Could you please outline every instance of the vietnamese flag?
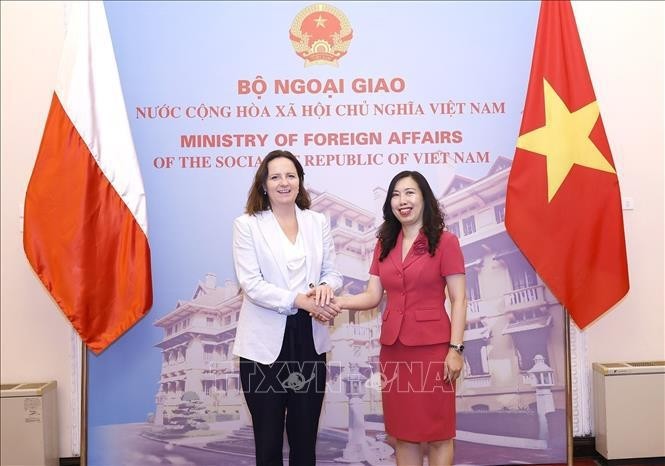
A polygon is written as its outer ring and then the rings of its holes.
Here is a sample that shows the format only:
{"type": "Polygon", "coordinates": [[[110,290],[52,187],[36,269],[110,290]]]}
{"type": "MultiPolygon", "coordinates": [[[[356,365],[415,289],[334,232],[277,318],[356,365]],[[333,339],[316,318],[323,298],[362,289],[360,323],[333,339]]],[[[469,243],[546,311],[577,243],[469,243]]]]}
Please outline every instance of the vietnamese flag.
{"type": "Polygon", "coordinates": [[[58,79],[37,158],[26,193],[24,227],[24,248],[30,264],[89,349],[98,354],[141,318],[152,305],[152,287],[144,189],[130,130],[103,2],[72,2],[58,79]]]}
{"type": "Polygon", "coordinates": [[[506,206],[506,229],[548,287],[569,312],[578,327],[583,328],[609,309],[627,293],[629,286],[620,190],[617,175],[584,56],[570,1],[542,1],[536,36],[531,73],[517,147],[508,182],[506,206]]]}

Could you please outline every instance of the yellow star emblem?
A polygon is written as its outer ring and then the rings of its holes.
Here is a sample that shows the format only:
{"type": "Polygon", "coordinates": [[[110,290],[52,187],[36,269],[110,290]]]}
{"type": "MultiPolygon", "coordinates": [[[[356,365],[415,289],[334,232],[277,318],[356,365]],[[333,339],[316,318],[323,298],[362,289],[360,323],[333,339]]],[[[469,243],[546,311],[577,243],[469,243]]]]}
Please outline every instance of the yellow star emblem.
{"type": "Polygon", "coordinates": [[[315,19],[314,20],[317,28],[318,27],[325,28],[325,24],[327,20],[320,15],[319,16],[319,17],[315,19]]]}
{"type": "Polygon", "coordinates": [[[599,109],[596,101],[590,103],[575,112],[570,112],[566,105],[545,78],[544,81],[544,98],[546,122],[544,126],[518,137],[517,147],[543,155],[547,158],[548,201],[552,200],[574,164],[611,173],[616,173],[612,166],[589,138],[591,132],[599,117],[599,109]]]}

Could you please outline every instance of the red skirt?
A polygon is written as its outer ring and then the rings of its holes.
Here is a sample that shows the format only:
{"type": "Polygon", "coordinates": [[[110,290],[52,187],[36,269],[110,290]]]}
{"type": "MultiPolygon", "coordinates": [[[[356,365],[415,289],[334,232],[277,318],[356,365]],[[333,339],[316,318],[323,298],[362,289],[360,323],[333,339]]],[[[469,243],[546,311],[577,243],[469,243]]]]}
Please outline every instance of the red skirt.
{"type": "Polygon", "coordinates": [[[448,351],[448,343],[422,346],[406,346],[398,341],[392,345],[382,345],[380,353],[380,363],[382,375],[382,400],[386,432],[397,439],[413,442],[424,442],[450,439],[454,437],[456,432],[455,413],[455,398],[454,385],[444,381],[444,361],[448,351]]]}

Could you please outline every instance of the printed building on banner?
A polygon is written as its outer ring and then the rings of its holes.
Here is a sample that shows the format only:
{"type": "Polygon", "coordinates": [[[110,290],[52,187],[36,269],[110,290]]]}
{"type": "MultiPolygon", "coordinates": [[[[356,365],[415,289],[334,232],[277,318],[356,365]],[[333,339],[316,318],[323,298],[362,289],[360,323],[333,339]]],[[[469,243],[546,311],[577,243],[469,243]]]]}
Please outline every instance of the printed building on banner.
{"type": "Polygon", "coordinates": [[[465,369],[462,382],[458,385],[457,400],[458,417],[457,421],[458,439],[473,441],[477,434],[502,435],[501,445],[526,448],[544,448],[565,445],[565,353],[562,336],[565,328],[563,309],[511,240],[505,229],[505,191],[511,160],[499,157],[486,176],[476,181],[456,175],[441,198],[446,214],[447,227],[459,237],[465,260],[468,302],[465,336],[465,369]],[[511,425],[511,438],[506,437],[506,424],[511,425]]]}
{"type": "MultiPolygon", "coordinates": [[[[545,449],[566,440],[552,437],[549,432],[565,433],[565,366],[562,334],[564,327],[562,308],[518,250],[506,232],[504,224],[506,184],[511,160],[499,157],[486,176],[477,181],[456,175],[440,198],[445,210],[447,227],[460,238],[465,258],[468,294],[467,324],[465,334],[465,373],[457,391],[458,439],[484,443],[477,434],[496,435],[500,446],[545,449]],[[504,434],[508,418],[513,427],[509,437],[504,434]]],[[[207,408],[206,422],[239,421],[239,425],[249,422],[240,387],[237,360],[231,353],[242,299],[236,282],[227,280],[221,287],[212,273],[197,285],[191,300],[178,302],[176,308],[154,323],[165,331],[163,338],[156,346],[162,350],[162,368],[156,402],[155,425],[166,425],[186,393],[195,393],[207,408]]],[[[369,311],[347,311],[331,323],[332,350],[328,358],[328,384],[321,421],[321,427],[347,428],[349,424],[349,402],[352,396],[361,396],[366,431],[382,431],[381,376],[379,369],[380,308],[369,311]],[[350,393],[352,379],[361,382],[356,385],[357,394],[350,393]]],[[[364,290],[385,194],[381,187],[374,190],[375,212],[369,212],[335,195],[310,188],[313,209],[325,214],[329,219],[337,253],[337,265],[344,278],[344,292],[353,294],[364,290]]]]}
{"type": "Polygon", "coordinates": [[[242,394],[240,388],[238,359],[233,356],[232,351],[242,299],[237,283],[229,280],[222,286],[218,286],[216,275],[207,273],[204,281],[198,284],[190,301],[178,301],[176,308],[153,324],[164,329],[164,338],[156,346],[162,349],[162,366],[158,392],[156,398],[155,424],[162,425],[168,422],[169,412],[180,403],[185,392],[195,393],[215,415],[214,419],[238,419],[242,412],[242,394]]]}

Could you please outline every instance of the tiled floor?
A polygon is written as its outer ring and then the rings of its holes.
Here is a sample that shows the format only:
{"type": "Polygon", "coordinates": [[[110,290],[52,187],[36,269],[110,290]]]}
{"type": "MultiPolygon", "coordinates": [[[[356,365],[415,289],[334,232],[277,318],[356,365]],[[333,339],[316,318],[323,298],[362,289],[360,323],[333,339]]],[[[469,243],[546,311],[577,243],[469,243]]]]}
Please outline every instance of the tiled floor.
{"type": "Polygon", "coordinates": [[[574,466],[653,466],[658,465],[665,466],[665,458],[632,459],[622,460],[606,460],[602,458],[574,458],[574,466]]]}

